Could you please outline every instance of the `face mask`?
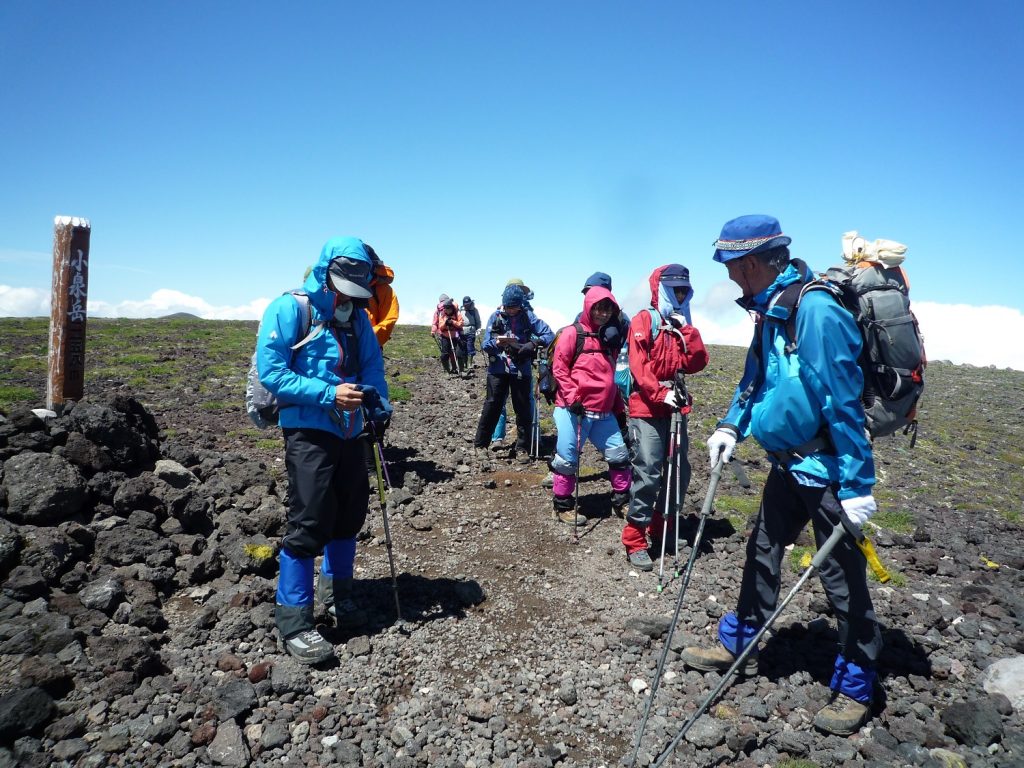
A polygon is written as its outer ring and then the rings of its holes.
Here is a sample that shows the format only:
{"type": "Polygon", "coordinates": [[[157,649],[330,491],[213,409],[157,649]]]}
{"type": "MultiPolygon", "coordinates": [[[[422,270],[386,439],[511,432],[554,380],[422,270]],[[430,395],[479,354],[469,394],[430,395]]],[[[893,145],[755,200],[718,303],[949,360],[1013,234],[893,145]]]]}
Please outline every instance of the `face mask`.
{"type": "Polygon", "coordinates": [[[353,305],[350,300],[342,303],[339,303],[335,310],[334,318],[337,322],[344,323],[350,319],[353,309],[353,305]]]}

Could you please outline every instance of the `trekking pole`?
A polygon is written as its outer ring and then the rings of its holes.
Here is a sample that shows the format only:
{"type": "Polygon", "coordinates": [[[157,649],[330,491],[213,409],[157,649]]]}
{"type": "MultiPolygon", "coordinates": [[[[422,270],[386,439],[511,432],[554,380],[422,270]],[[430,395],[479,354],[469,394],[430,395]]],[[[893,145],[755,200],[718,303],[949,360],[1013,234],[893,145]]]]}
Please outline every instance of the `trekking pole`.
{"type": "Polygon", "coordinates": [[[743,651],[736,659],[717,685],[685,723],[675,737],[652,764],[652,768],[661,766],[689,730],[715,699],[730,683],[736,672],[756,648],[758,643],[810,576],[818,569],[847,531],[846,525],[856,528],[852,523],[848,523],[843,515],[841,524],[837,524],[826,541],[818,551],[810,564],[778,607],[747,645],[743,651]]]}
{"type": "Polygon", "coordinates": [[[673,551],[673,579],[680,577],[679,562],[680,514],[685,494],[682,492],[681,469],[683,458],[681,454],[683,421],[681,412],[677,411],[673,414],[675,441],[675,525],[674,529],[675,537],[675,547],[673,551]]]}
{"type": "Polygon", "coordinates": [[[657,592],[660,594],[664,588],[664,565],[670,515],[669,515],[672,499],[672,486],[673,471],[675,467],[676,447],[676,435],[678,428],[678,424],[675,413],[673,413],[668,444],[669,455],[666,462],[664,485],[664,501],[662,527],[662,537],[660,554],[657,592]]]}
{"type": "Polygon", "coordinates": [[[458,362],[458,358],[455,350],[453,338],[450,329],[446,328],[447,338],[448,336],[451,357],[457,373],[461,378],[463,374],[462,373],[461,367],[458,362]]]}
{"type": "Polygon", "coordinates": [[[576,448],[576,464],[575,473],[574,506],[573,543],[578,545],[579,539],[579,493],[581,461],[581,447],[582,415],[571,414],[576,422],[575,428],[576,448]]]}
{"type": "Polygon", "coordinates": [[[720,458],[712,470],[707,493],[701,513],[700,522],[677,600],[675,609],[658,664],[655,675],[638,730],[631,759],[629,764],[630,768],[635,765],[653,701],[659,687],[672,638],[676,629],[683,601],[701,542],[706,519],[711,514],[714,498],[723,468],[723,463],[720,458]]]}
{"type": "Polygon", "coordinates": [[[536,392],[535,391],[533,401],[533,406],[531,430],[531,455],[534,459],[539,457],[540,430],[539,425],[539,404],[536,392]]]}
{"type": "Polygon", "coordinates": [[[388,487],[392,487],[390,479],[387,475],[386,463],[384,459],[381,439],[378,437],[375,424],[369,419],[365,408],[362,408],[364,421],[369,425],[375,447],[374,456],[379,500],[382,512],[382,516],[394,598],[396,609],[396,617],[398,621],[402,621],[402,616],[398,591],[397,576],[393,553],[393,546],[391,537],[385,492],[385,479],[388,487]]]}

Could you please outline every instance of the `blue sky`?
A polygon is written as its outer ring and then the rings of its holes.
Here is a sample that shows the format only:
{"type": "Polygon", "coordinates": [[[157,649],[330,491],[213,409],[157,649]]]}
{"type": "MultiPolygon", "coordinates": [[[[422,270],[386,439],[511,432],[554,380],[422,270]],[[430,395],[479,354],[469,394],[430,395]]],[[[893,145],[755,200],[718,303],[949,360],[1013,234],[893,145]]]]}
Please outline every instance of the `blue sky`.
{"type": "Polygon", "coordinates": [[[93,315],[152,316],[187,310],[206,317],[258,318],[270,298],[297,284],[327,238],[336,235],[362,236],[395,268],[403,322],[424,323],[439,294],[472,295],[483,309],[493,308],[508,277],[520,277],[535,290],[538,313],[554,327],[580,309],[582,281],[597,269],[611,274],[619,301],[631,312],[647,301],[646,276],[661,263],[689,265],[695,286],[694,320],[709,342],[746,344],[751,327],[710,247],[725,220],[744,213],[772,213],[793,239],[793,252],[821,270],[838,260],[844,230],[906,242],[914,302],[932,358],[1024,368],[1023,268],[1013,232],[1024,208],[1024,154],[1019,150],[1024,72],[1016,51],[1024,10],[1019,2],[869,3],[806,2],[474,3],[138,3],[10,2],[0,8],[0,315],[47,314],[54,215],[86,216],[93,223],[89,297],[93,315]]]}

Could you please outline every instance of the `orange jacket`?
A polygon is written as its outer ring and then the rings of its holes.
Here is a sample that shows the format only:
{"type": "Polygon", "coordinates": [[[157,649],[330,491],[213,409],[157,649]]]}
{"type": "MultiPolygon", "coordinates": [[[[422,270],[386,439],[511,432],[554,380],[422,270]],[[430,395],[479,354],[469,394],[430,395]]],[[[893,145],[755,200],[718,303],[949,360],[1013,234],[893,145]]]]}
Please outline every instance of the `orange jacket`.
{"type": "Polygon", "coordinates": [[[393,270],[381,262],[375,269],[374,279],[370,282],[373,294],[368,301],[367,312],[379,345],[383,347],[390,338],[399,316],[399,302],[391,286],[394,276],[393,270]]]}

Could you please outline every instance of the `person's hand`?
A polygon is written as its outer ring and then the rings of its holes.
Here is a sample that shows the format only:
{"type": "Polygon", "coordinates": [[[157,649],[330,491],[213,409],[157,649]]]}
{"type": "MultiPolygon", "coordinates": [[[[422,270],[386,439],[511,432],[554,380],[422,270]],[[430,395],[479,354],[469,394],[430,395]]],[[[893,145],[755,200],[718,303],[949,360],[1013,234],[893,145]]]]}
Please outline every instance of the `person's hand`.
{"type": "Polygon", "coordinates": [[[728,463],[734,452],[736,444],[736,434],[732,429],[725,427],[720,427],[711,435],[707,441],[711,466],[715,467],[720,457],[723,463],[728,463]]]}
{"type": "Polygon", "coordinates": [[[665,404],[674,409],[678,409],[682,407],[683,404],[676,391],[673,389],[668,391],[663,400],[665,404]]]}
{"type": "Polygon", "coordinates": [[[363,393],[358,386],[348,383],[342,383],[336,387],[335,404],[336,408],[341,411],[353,411],[360,407],[363,401],[363,393]]]}
{"type": "Polygon", "coordinates": [[[533,352],[536,345],[532,341],[528,341],[519,347],[519,354],[525,355],[533,352]]]}
{"type": "Polygon", "coordinates": [[[679,329],[685,327],[688,323],[684,315],[674,312],[669,314],[668,321],[673,327],[679,329]]]}
{"type": "Polygon", "coordinates": [[[877,510],[877,505],[872,495],[858,497],[841,500],[843,511],[847,518],[857,526],[860,527],[864,525],[877,510]]]}
{"type": "Polygon", "coordinates": [[[583,402],[577,401],[567,406],[566,405],[566,410],[578,417],[583,416],[584,410],[582,403],[583,402]]]}

